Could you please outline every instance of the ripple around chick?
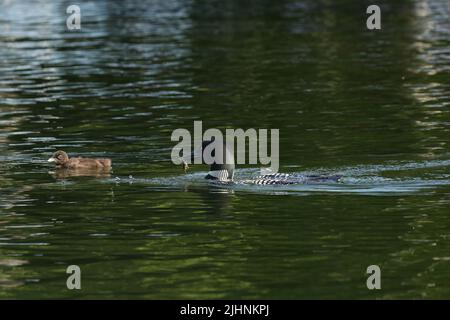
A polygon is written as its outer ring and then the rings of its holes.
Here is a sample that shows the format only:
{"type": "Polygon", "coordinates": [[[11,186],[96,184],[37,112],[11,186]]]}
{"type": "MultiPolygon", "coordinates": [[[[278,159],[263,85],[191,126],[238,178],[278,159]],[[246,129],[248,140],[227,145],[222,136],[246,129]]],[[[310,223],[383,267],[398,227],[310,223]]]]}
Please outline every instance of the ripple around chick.
{"type": "Polygon", "coordinates": [[[110,169],[104,169],[98,168],[100,169],[82,168],[71,169],[63,168],[58,168],[54,171],[49,171],[48,173],[53,177],[56,179],[64,179],[74,177],[86,177],[105,178],[109,178],[111,177],[111,173],[110,169]]]}

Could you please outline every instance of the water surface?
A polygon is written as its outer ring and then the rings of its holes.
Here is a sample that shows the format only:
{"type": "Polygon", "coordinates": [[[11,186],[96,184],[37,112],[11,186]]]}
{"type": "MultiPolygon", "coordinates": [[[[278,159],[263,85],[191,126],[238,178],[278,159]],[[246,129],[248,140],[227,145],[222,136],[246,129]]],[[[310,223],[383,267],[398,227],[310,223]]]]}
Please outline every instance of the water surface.
{"type": "MultiPolygon", "coordinates": [[[[382,31],[365,30],[367,1],[338,1],[287,0],[275,1],[81,1],[82,30],[69,32],[65,26],[67,1],[4,1],[0,1],[0,298],[358,298],[450,298],[450,75],[450,10],[448,0],[381,1],[382,31]],[[297,174],[344,174],[342,184],[279,186],[213,185],[202,180],[208,168],[198,165],[186,174],[170,162],[171,134],[175,128],[193,128],[193,120],[202,120],[204,128],[280,128],[280,171],[297,174]],[[56,149],[88,157],[111,157],[115,167],[110,177],[55,177],[46,161],[56,149]],[[66,290],[66,268],[73,263],[82,268],[82,291],[66,290]],[[375,264],[382,269],[382,291],[366,290],[366,267],[375,264]]],[[[259,173],[256,166],[243,166],[236,173],[238,178],[248,179],[259,173]]]]}

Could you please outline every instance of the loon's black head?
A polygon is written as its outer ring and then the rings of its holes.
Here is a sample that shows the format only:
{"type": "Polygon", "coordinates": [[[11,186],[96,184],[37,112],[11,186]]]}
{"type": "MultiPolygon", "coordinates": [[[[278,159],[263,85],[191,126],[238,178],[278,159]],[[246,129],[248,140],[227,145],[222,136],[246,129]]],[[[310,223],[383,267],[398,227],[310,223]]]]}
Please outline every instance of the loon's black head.
{"type": "Polygon", "coordinates": [[[222,181],[232,181],[234,173],[235,166],[234,165],[234,157],[232,152],[227,148],[226,144],[218,140],[217,141],[213,138],[207,141],[203,141],[201,147],[193,151],[190,156],[190,162],[194,164],[196,160],[201,159],[201,163],[206,164],[210,164],[210,170],[205,177],[206,179],[222,181]],[[212,159],[206,159],[209,154],[212,159]],[[207,151],[205,155],[204,150],[209,147],[207,151]]]}

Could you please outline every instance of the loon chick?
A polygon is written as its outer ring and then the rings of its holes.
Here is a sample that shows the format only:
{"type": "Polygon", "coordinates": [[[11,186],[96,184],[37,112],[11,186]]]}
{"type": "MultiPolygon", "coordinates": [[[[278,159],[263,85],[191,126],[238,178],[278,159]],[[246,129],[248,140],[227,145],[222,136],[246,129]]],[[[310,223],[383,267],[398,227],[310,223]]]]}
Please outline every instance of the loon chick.
{"type": "Polygon", "coordinates": [[[100,159],[80,158],[82,157],[76,158],[69,158],[66,152],[60,150],[54,153],[52,157],[48,159],[48,162],[52,162],[55,163],[57,168],[64,169],[90,169],[111,170],[111,160],[106,158],[100,159]]]}
{"type": "MultiPolygon", "coordinates": [[[[303,176],[280,173],[268,174],[259,176],[255,179],[235,181],[233,180],[235,168],[234,161],[234,157],[225,144],[224,143],[222,148],[218,148],[218,150],[224,150],[223,154],[216,157],[215,153],[216,149],[214,148],[211,154],[214,161],[210,166],[210,170],[204,179],[212,180],[216,182],[227,183],[237,183],[263,185],[282,185],[331,182],[339,182],[343,176],[338,175],[328,176],[315,175],[303,176]],[[221,159],[220,163],[216,163],[216,159],[221,159]]],[[[201,159],[201,163],[205,163],[203,151],[207,147],[216,141],[213,139],[208,141],[203,141],[200,149],[193,151],[189,158],[190,162],[193,163],[197,159],[201,159]]],[[[188,167],[186,158],[185,157],[182,161],[185,173],[188,167]]]]}

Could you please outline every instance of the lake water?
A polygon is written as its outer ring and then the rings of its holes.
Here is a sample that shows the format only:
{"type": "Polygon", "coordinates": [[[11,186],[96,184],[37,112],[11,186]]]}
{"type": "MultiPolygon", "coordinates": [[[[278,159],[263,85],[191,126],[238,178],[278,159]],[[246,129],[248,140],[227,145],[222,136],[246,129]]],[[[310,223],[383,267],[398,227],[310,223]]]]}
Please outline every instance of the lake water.
{"type": "MultiPolygon", "coordinates": [[[[77,1],[81,9],[81,31],[67,31],[66,24],[68,1],[1,1],[0,6],[0,298],[237,298],[357,298],[450,298],[450,3],[446,0],[377,1],[382,11],[382,31],[366,30],[368,1],[283,0],[279,1],[77,1]],[[204,182],[207,166],[195,166],[186,174],[170,161],[172,131],[177,128],[192,129],[194,120],[202,120],[204,128],[280,128],[280,173],[343,174],[343,183],[288,186],[219,186],[204,182]],[[57,177],[46,160],[59,148],[73,155],[113,158],[113,171],[109,177],[57,177]],[[66,289],[66,267],[77,264],[82,269],[82,291],[66,289]],[[382,290],[367,290],[368,265],[380,265],[382,290]]],[[[237,170],[236,178],[258,175],[258,166],[246,165],[237,170]]]]}

